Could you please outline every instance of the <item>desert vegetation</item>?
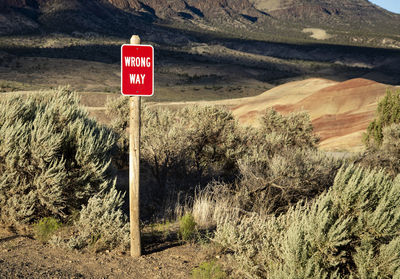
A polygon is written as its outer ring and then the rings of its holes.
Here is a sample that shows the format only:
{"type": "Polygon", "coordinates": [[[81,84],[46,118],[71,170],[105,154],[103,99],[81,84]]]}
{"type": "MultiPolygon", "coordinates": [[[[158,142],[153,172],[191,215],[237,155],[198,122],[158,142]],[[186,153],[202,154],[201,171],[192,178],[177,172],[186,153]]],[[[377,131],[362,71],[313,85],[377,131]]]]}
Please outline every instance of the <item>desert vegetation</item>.
{"type": "Polygon", "coordinates": [[[232,257],[240,277],[253,278],[394,278],[398,276],[399,264],[399,238],[398,234],[399,224],[398,212],[399,186],[397,179],[393,180],[381,171],[363,169],[351,165],[342,168],[337,175],[332,187],[313,201],[304,205],[300,204],[290,207],[286,213],[278,216],[266,215],[255,212],[245,212],[233,210],[219,216],[214,241],[233,253],[232,257]]]}
{"type": "MultiPolygon", "coordinates": [[[[78,211],[79,217],[72,222],[78,233],[64,240],[74,246],[84,246],[92,239],[115,242],[114,237],[120,233],[115,227],[121,228],[121,232],[127,225],[120,209],[122,201],[121,194],[116,192],[113,180],[114,167],[111,165],[116,136],[112,130],[99,124],[88,117],[88,113],[80,106],[77,96],[67,88],[61,88],[49,94],[37,94],[26,96],[12,96],[1,99],[1,112],[0,167],[1,171],[0,194],[0,221],[5,224],[17,227],[23,225],[37,223],[37,229],[43,228],[46,242],[51,237],[45,233],[59,227],[57,222],[66,223],[78,211]],[[110,238],[104,230],[115,235],[110,238]]],[[[121,244],[119,236],[116,243],[121,244]]]]}
{"type": "Polygon", "coordinates": [[[4,0],[0,8],[0,277],[13,278],[246,278],[400,278],[399,201],[400,92],[390,91],[380,103],[375,118],[364,135],[365,150],[355,155],[346,149],[361,148],[360,138],[384,89],[399,85],[399,17],[362,0],[314,1],[245,0],[223,1],[161,1],[112,0],[104,1],[26,1],[4,0]],[[153,45],[155,49],[156,94],[143,105],[142,115],[140,207],[143,257],[136,259],[129,258],[128,181],[128,98],[118,98],[120,87],[120,47],[134,34],[140,35],[143,44],[153,45]],[[113,98],[104,108],[106,97],[113,98]]]}
{"type": "MultiPolygon", "coordinates": [[[[398,93],[389,92],[379,105],[376,119],[366,134],[367,151],[361,155],[340,157],[318,149],[319,138],[314,133],[308,113],[299,112],[282,115],[271,109],[266,110],[258,127],[240,126],[229,110],[223,107],[194,105],[174,108],[144,103],[142,116],[141,161],[142,167],[142,224],[157,223],[163,238],[167,239],[174,233],[181,242],[197,242],[210,246],[229,261],[228,267],[212,260],[205,262],[191,272],[193,278],[392,278],[399,276],[399,216],[398,140],[400,136],[397,119],[386,119],[389,111],[391,116],[398,108],[398,93]],[[376,137],[375,127],[381,127],[382,136],[376,137]],[[169,225],[176,222],[177,227],[172,233],[169,225]]],[[[118,182],[117,173],[127,167],[128,138],[128,98],[114,98],[107,103],[107,111],[113,120],[108,126],[96,123],[80,105],[76,94],[67,88],[60,88],[50,93],[9,96],[1,99],[0,168],[0,220],[4,225],[32,227],[35,237],[43,242],[69,249],[91,249],[98,251],[128,248],[129,226],[124,207],[125,186],[118,182]]]]}
{"type": "Polygon", "coordinates": [[[399,151],[400,126],[400,91],[394,91],[388,90],[385,97],[379,102],[375,118],[370,124],[364,136],[364,142],[366,147],[366,151],[359,160],[365,166],[371,166],[383,168],[391,175],[394,177],[400,172],[399,151]]]}
{"type": "MultiPolygon", "coordinates": [[[[318,138],[314,135],[310,119],[306,113],[294,113],[284,116],[271,109],[267,109],[258,128],[238,126],[232,118],[225,118],[233,127],[224,131],[230,135],[223,157],[207,156],[203,153],[194,153],[196,159],[215,170],[207,174],[219,174],[218,176],[198,176],[197,187],[193,194],[193,188],[179,188],[187,194],[183,205],[176,200],[178,212],[191,225],[201,228],[214,229],[209,241],[228,254],[232,265],[231,275],[241,278],[366,278],[370,275],[374,278],[390,278],[396,276],[399,266],[398,234],[399,224],[397,204],[398,196],[397,171],[390,165],[369,163],[364,158],[370,151],[358,156],[343,159],[318,150],[318,138]],[[220,162],[228,163],[229,168],[216,168],[216,161],[209,158],[219,158],[220,162]],[[369,169],[377,166],[384,169],[369,169]]],[[[158,124],[163,119],[174,119],[176,124],[180,121],[179,115],[187,115],[191,109],[206,124],[213,114],[201,112],[210,111],[211,107],[200,107],[171,110],[147,107],[148,112],[157,114],[158,124]]],[[[394,159],[394,140],[397,136],[395,126],[388,126],[383,131],[382,149],[394,159]]],[[[395,109],[397,101],[390,92],[378,107],[378,116],[385,106],[395,109]],[[394,100],[388,105],[388,98],[394,100]]],[[[226,121],[213,121],[213,130],[220,126],[227,127],[226,121]]],[[[228,112],[222,107],[213,107],[211,111],[228,112]]],[[[172,122],[165,122],[171,128],[164,131],[176,131],[172,122]]],[[[166,172],[167,176],[174,177],[175,168],[166,172]]],[[[181,133],[186,133],[191,126],[186,124],[181,133]]],[[[204,126],[197,124],[196,134],[200,132],[204,126]]],[[[151,154],[156,155],[157,146],[153,145],[151,154]]],[[[175,137],[176,146],[185,146],[175,137]]],[[[153,165],[159,160],[147,160],[153,165]]],[[[144,130],[149,129],[143,121],[144,130]]],[[[161,126],[153,123],[152,128],[161,126]]],[[[166,177],[165,181],[174,181],[166,177]]],[[[202,143],[209,142],[203,138],[202,143]]]]}
{"type": "Polygon", "coordinates": [[[376,114],[376,118],[371,122],[364,136],[364,141],[367,146],[376,148],[382,145],[384,137],[383,129],[393,124],[400,123],[400,91],[394,91],[388,90],[385,97],[379,102],[376,114]]]}

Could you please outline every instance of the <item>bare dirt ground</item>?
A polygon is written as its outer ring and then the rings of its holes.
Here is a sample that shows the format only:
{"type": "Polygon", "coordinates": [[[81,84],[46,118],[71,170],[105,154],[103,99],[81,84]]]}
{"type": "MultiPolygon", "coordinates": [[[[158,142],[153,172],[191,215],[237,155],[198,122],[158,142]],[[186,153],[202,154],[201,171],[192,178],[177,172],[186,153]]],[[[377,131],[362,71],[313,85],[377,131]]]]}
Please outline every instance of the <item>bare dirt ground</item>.
{"type": "Polygon", "coordinates": [[[312,38],[319,40],[324,40],[328,39],[332,37],[332,35],[329,35],[325,30],[318,28],[305,28],[301,31],[304,33],[311,33],[310,36],[312,38]]]}
{"type": "Polygon", "coordinates": [[[190,278],[190,272],[208,257],[204,248],[198,245],[180,245],[177,241],[145,243],[144,248],[145,252],[143,256],[137,259],[130,258],[129,253],[115,251],[96,253],[92,251],[81,252],[52,247],[43,244],[28,235],[18,234],[2,229],[0,233],[0,278],[65,278],[175,278],[190,278]]]}

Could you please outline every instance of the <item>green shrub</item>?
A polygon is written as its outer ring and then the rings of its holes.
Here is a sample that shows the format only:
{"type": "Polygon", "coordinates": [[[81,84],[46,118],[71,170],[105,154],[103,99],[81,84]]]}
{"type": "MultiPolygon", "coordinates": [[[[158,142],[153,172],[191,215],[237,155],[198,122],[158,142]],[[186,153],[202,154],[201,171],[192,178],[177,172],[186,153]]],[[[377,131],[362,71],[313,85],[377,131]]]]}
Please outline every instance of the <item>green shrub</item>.
{"type": "Polygon", "coordinates": [[[87,203],[88,199],[95,194],[110,187],[105,181],[112,174],[111,159],[112,152],[115,145],[115,136],[111,130],[101,126],[88,117],[88,113],[79,105],[79,101],[76,95],[66,88],[61,88],[49,94],[40,93],[26,96],[14,96],[0,99],[0,220],[7,223],[28,223],[47,216],[53,216],[62,220],[75,210],[80,210],[82,205],[87,203]]]}
{"type": "MultiPolygon", "coordinates": [[[[271,152],[270,146],[274,146],[274,141],[269,141],[265,149],[256,146],[249,150],[248,154],[239,160],[240,174],[240,178],[236,181],[234,189],[234,197],[231,198],[236,201],[235,206],[247,211],[256,212],[260,212],[277,214],[286,211],[287,207],[298,202],[300,200],[313,198],[327,189],[331,186],[338,170],[342,164],[341,160],[332,157],[322,151],[311,149],[290,148],[282,147],[279,152],[271,152]]],[[[280,136],[276,141],[280,141],[280,136]]]]}
{"type": "Polygon", "coordinates": [[[262,119],[262,128],[246,128],[242,142],[248,148],[238,156],[238,165],[240,174],[232,189],[233,194],[230,199],[234,203],[230,205],[246,211],[270,214],[278,214],[287,210],[288,206],[296,203],[300,200],[313,198],[331,186],[338,170],[342,164],[342,160],[334,158],[323,152],[317,150],[318,137],[313,134],[313,130],[309,116],[305,113],[295,113],[284,116],[271,109],[267,109],[262,119]]]}
{"type": "Polygon", "coordinates": [[[399,158],[400,154],[400,124],[392,124],[392,125],[385,127],[382,132],[383,136],[382,143],[380,147],[376,149],[371,149],[366,151],[362,156],[361,161],[360,159],[362,165],[366,166],[384,168],[390,175],[395,176],[400,173],[400,162],[399,158]]]}
{"type": "MultiPolygon", "coordinates": [[[[225,179],[233,177],[237,169],[236,161],[245,148],[241,144],[237,123],[230,111],[223,107],[211,106],[191,106],[175,109],[170,109],[163,107],[149,107],[144,103],[142,111],[141,148],[141,159],[143,163],[151,173],[152,180],[148,188],[152,187],[151,199],[157,199],[157,204],[162,204],[162,209],[175,204],[177,198],[175,193],[182,192],[191,196],[194,192],[194,188],[198,185],[205,185],[213,179],[225,179]]],[[[119,134],[119,149],[126,162],[128,146],[127,133],[129,108],[126,100],[118,99],[107,103],[108,113],[115,119],[112,125],[115,132],[119,134]]]]}
{"type": "Polygon", "coordinates": [[[398,233],[400,228],[400,176],[393,180],[382,171],[372,171],[353,166],[340,169],[331,188],[310,204],[293,206],[284,214],[277,217],[252,213],[221,214],[214,240],[233,253],[233,258],[237,263],[237,271],[242,277],[253,278],[398,278],[400,274],[400,237],[398,233]]]}
{"type": "Polygon", "coordinates": [[[396,176],[400,171],[400,160],[398,160],[398,156],[400,153],[400,127],[400,91],[393,92],[388,90],[385,97],[379,102],[376,114],[376,118],[370,124],[363,138],[365,144],[367,148],[358,161],[364,166],[385,168],[386,171],[393,176],[396,176]]]}
{"type": "Polygon", "coordinates": [[[363,139],[367,147],[377,147],[381,146],[384,137],[383,133],[383,129],[388,126],[394,123],[400,123],[400,91],[394,91],[388,90],[385,97],[379,102],[378,107],[376,113],[376,118],[372,121],[368,127],[363,139]]]}
{"type": "Polygon", "coordinates": [[[129,246],[129,223],[121,208],[123,204],[123,195],[116,190],[114,186],[107,192],[101,192],[91,197],[86,205],[84,205],[80,213],[79,219],[75,222],[74,227],[75,232],[72,237],[66,240],[68,246],[77,249],[81,249],[88,246],[92,246],[97,250],[113,249],[118,247],[125,248],[129,246]]]}
{"type": "Polygon", "coordinates": [[[181,192],[185,195],[192,196],[197,185],[203,186],[213,179],[229,179],[237,168],[236,158],[242,149],[237,131],[237,123],[230,112],[221,107],[199,106],[190,106],[176,110],[171,110],[163,108],[154,108],[145,110],[143,114],[142,152],[142,158],[147,163],[157,187],[154,192],[159,201],[163,205],[162,209],[166,210],[174,206],[177,199],[177,193],[181,192]]]}
{"type": "MultiPolygon", "coordinates": [[[[237,131],[237,122],[230,111],[225,108],[216,106],[189,106],[178,109],[171,109],[160,107],[149,107],[144,104],[142,111],[142,124],[141,149],[143,161],[149,162],[160,189],[164,187],[169,177],[177,176],[182,171],[200,176],[205,176],[211,173],[229,171],[234,167],[237,154],[241,148],[237,131]]],[[[113,129],[119,136],[119,143],[121,152],[127,152],[129,143],[127,139],[126,129],[128,128],[129,110],[127,98],[120,98],[107,103],[107,112],[113,119],[112,125],[113,129]]]]}
{"type": "Polygon", "coordinates": [[[180,239],[184,241],[188,241],[193,240],[196,235],[196,223],[192,214],[188,213],[187,213],[179,219],[179,235],[180,239]]]}
{"type": "Polygon", "coordinates": [[[34,225],[35,237],[42,242],[45,243],[49,240],[52,236],[61,226],[61,222],[56,219],[52,217],[45,217],[41,219],[34,225]]]}
{"type": "Polygon", "coordinates": [[[241,138],[237,141],[242,143],[241,149],[236,153],[238,173],[234,182],[229,181],[217,183],[213,182],[196,194],[191,204],[193,214],[197,223],[203,227],[213,227],[220,213],[231,208],[235,208],[244,212],[256,212],[260,214],[280,214],[284,212],[292,205],[300,201],[313,199],[332,185],[336,174],[345,160],[333,157],[329,154],[316,149],[316,138],[312,133],[309,118],[304,114],[297,120],[298,124],[292,124],[291,129],[282,126],[293,116],[283,116],[269,109],[263,119],[266,123],[264,128],[255,128],[247,127],[234,131],[241,134],[241,138]],[[293,127],[308,127],[307,135],[303,135],[304,130],[293,127]],[[300,138],[310,139],[302,142],[300,138]]]}
{"type": "Polygon", "coordinates": [[[261,128],[261,132],[264,136],[273,133],[275,133],[282,136],[282,139],[286,147],[315,148],[316,148],[319,141],[319,139],[313,132],[313,127],[311,122],[310,117],[306,112],[299,112],[291,113],[286,116],[280,114],[274,110],[269,108],[266,111],[261,120],[262,124],[261,128]]]}
{"type": "Polygon", "coordinates": [[[198,267],[194,269],[193,269],[191,274],[193,279],[222,279],[227,278],[226,274],[221,268],[218,264],[213,261],[209,262],[204,262],[198,267]]]}

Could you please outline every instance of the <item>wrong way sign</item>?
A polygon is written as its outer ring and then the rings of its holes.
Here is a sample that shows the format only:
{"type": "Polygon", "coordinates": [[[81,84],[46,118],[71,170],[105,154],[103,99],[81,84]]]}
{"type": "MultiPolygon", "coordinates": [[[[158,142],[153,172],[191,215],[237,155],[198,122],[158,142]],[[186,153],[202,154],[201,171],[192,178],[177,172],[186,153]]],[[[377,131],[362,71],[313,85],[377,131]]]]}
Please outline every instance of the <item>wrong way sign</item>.
{"type": "Polygon", "coordinates": [[[124,44],[121,48],[121,94],[128,96],[152,96],[154,93],[154,48],[150,45],[140,45],[124,44]]]}

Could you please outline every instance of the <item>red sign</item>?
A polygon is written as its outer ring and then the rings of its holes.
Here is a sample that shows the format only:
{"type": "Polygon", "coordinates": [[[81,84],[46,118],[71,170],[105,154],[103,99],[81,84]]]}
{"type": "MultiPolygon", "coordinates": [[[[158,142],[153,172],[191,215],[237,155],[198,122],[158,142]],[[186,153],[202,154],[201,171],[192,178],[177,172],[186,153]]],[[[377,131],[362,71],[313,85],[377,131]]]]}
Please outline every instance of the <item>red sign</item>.
{"type": "Polygon", "coordinates": [[[152,46],[148,45],[138,45],[126,44],[121,46],[121,94],[128,96],[152,96],[154,92],[154,50],[152,46]]]}

